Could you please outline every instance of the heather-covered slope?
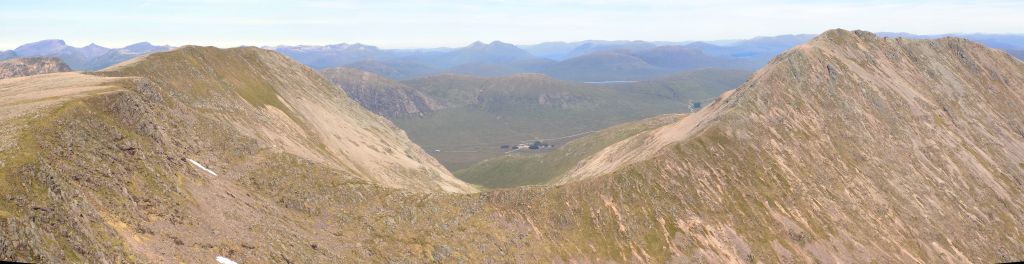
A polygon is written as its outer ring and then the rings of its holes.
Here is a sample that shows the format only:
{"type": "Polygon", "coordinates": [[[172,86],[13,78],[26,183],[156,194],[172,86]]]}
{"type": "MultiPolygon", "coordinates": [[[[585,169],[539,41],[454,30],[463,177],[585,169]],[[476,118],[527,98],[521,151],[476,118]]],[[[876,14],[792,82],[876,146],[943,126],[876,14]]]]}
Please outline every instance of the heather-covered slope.
{"type": "MultiPolygon", "coordinates": [[[[919,40],[885,39],[866,32],[833,30],[776,58],[735,91],[724,94],[718,102],[675,123],[624,140],[591,157],[562,179],[562,186],[506,190],[482,194],[485,204],[469,210],[476,216],[465,220],[490,235],[505,237],[518,232],[526,242],[494,242],[498,245],[516,245],[504,256],[473,256],[471,252],[488,252],[489,243],[474,243],[464,248],[451,250],[471,259],[545,259],[638,262],[963,262],[1005,262],[1024,258],[1024,234],[1020,229],[1024,209],[1019,198],[1024,190],[1024,110],[1024,64],[1002,52],[961,39],[919,40]]],[[[473,234],[464,233],[438,243],[454,245],[473,234]]],[[[456,197],[440,203],[459,204],[456,197]]],[[[397,225],[412,228],[407,220],[397,225]]]]}
{"type": "MultiPolygon", "coordinates": [[[[319,237],[308,223],[310,206],[329,203],[322,199],[294,199],[281,194],[316,193],[344,186],[370,186],[378,190],[402,194],[425,192],[472,192],[476,190],[458,180],[411,142],[387,120],[368,112],[309,69],[272,52],[253,48],[228,49],[185,47],[170,52],[148,55],[92,75],[76,73],[48,74],[0,81],[0,117],[4,125],[0,131],[0,234],[0,259],[39,262],[212,262],[205,254],[232,255],[215,244],[227,242],[258,246],[265,252],[280,252],[304,260],[317,259],[299,249],[272,249],[272,241],[308,246],[309,239],[319,237]]],[[[261,262],[286,262],[286,255],[265,255],[261,262]]]]}
{"type": "MultiPolygon", "coordinates": [[[[219,255],[244,263],[287,262],[501,262],[524,263],[551,262],[857,262],[1007,262],[1024,258],[1024,210],[1020,200],[1024,187],[1024,109],[1024,64],[1004,53],[956,38],[931,41],[883,39],[869,33],[834,30],[775,59],[743,85],[713,105],[672,124],[630,138],[605,150],[598,157],[610,164],[599,171],[593,157],[560,186],[533,187],[472,194],[407,192],[381,186],[295,155],[263,146],[259,136],[210,132],[236,128],[222,116],[233,109],[183,95],[186,85],[171,89],[140,79],[98,80],[122,87],[64,100],[45,115],[27,115],[15,148],[0,152],[3,199],[0,203],[0,258],[37,262],[209,262],[219,255]],[[195,159],[217,175],[189,163],[195,159]]],[[[204,68],[182,67],[198,75],[204,68]]],[[[260,60],[232,61],[239,66],[260,60]]]]}
{"type": "Polygon", "coordinates": [[[601,177],[611,171],[638,179],[663,177],[663,188],[673,189],[696,215],[699,222],[718,223],[721,232],[734,233],[730,248],[770,255],[779,260],[809,258],[826,261],[967,262],[994,262],[1020,259],[1023,209],[1020,199],[1024,174],[1024,112],[1018,107],[1024,104],[1024,64],[1006,54],[962,39],[949,38],[931,41],[880,38],[868,32],[833,30],[778,57],[722,102],[678,123],[636,137],[609,148],[577,168],[563,183],[601,177]]]}
{"type": "Polygon", "coordinates": [[[241,48],[224,51],[213,48],[187,47],[170,52],[155,54],[106,69],[104,74],[118,76],[140,76],[152,81],[161,87],[178,91],[183,102],[197,109],[214,110],[209,114],[244,135],[255,138],[258,142],[324,165],[391,187],[418,190],[466,192],[472,189],[456,179],[417,146],[408,141],[405,135],[388,121],[367,111],[309,68],[293,62],[277,53],[255,48],[241,48]]]}
{"type": "Polygon", "coordinates": [[[0,61],[0,79],[20,77],[41,74],[72,71],[71,69],[59,59],[55,58],[18,58],[0,61]]]}

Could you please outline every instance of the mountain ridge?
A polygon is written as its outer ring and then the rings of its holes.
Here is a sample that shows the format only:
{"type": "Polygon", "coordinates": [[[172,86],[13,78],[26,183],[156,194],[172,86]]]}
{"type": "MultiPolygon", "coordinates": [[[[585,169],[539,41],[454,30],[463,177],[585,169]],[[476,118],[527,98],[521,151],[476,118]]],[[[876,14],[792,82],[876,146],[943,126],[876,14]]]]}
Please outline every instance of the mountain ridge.
{"type": "Polygon", "coordinates": [[[400,130],[388,121],[363,109],[354,101],[315,72],[304,66],[300,66],[278,53],[251,47],[222,50],[210,47],[184,46],[167,53],[154,53],[110,67],[102,72],[115,75],[144,76],[163,87],[182,89],[196,107],[204,107],[204,102],[213,98],[232,98],[231,94],[236,94],[241,100],[227,105],[233,111],[247,112],[254,107],[266,112],[251,116],[223,116],[234,128],[246,135],[262,139],[282,147],[286,151],[307,159],[324,163],[331,167],[367,177],[385,186],[415,190],[428,190],[439,189],[458,192],[473,191],[470,187],[459,181],[416,146],[403,144],[408,141],[400,130]],[[427,176],[437,178],[437,182],[419,182],[415,179],[387,178],[400,175],[413,176],[405,170],[420,172],[427,176]],[[190,68],[205,68],[201,76],[211,78],[187,78],[177,75],[190,68]],[[392,140],[351,145],[359,138],[369,138],[382,137],[392,140]],[[256,125],[269,121],[288,125],[256,125]],[[394,152],[407,154],[387,160],[394,152]],[[387,133],[382,127],[398,133],[387,133]],[[359,152],[359,157],[348,152],[359,152]]]}
{"type": "MultiPolygon", "coordinates": [[[[173,93],[151,93],[157,87],[126,77],[102,83],[137,82],[139,92],[121,93],[104,88],[85,101],[70,101],[47,118],[29,122],[30,131],[18,140],[20,151],[0,151],[1,190],[0,229],[12,244],[0,243],[5,258],[41,262],[80,261],[209,262],[219,255],[243,262],[329,262],[344,258],[359,262],[715,262],[1005,262],[1024,258],[1022,184],[1024,169],[1024,63],[1002,52],[960,39],[920,40],[886,39],[864,32],[832,30],[773,59],[747,81],[706,108],[671,124],[630,137],[604,153],[625,153],[636,148],[640,158],[588,171],[593,174],[554,186],[539,186],[465,194],[411,193],[383,187],[358,178],[324,173],[325,168],[295,160],[277,152],[249,152],[255,143],[235,133],[211,133],[208,138],[187,136],[221,120],[171,114],[163,118],[132,118],[174,113],[160,109],[182,107],[173,93]],[[224,176],[213,176],[177,156],[179,150],[197,155],[198,150],[223,152],[189,157],[224,176]],[[215,161],[259,157],[266,163],[236,163],[215,161]],[[156,145],[145,138],[160,134],[169,143],[156,145]],[[90,169],[78,174],[63,176],[77,166],[90,169]],[[79,156],[95,152],[108,154],[104,159],[79,156]],[[94,115],[119,117],[82,119],[94,115]],[[69,140],[88,135],[88,141],[69,140]]],[[[88,78],[78,72],[13,79],[88,78]]],[[[609,162],[630,156],[597,155],[609,162]]],[[[211,103],[206,110],[223,114],[211,103]]]]}

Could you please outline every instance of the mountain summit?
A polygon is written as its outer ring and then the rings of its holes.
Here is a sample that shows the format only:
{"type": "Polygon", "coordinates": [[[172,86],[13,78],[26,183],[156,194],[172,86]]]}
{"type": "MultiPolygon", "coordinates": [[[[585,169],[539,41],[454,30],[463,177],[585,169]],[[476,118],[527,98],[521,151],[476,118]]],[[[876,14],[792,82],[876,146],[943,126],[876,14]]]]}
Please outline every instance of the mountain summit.
{"type": "Polygon", "coordinates": [[[633,185],[668,189],[683,202],[681,208],[695,216],[686,222],[713,227],[716,239],[728,239],[727,254],[705,258],[742,259],[760,252],[780,262],[799,259],[850,262],[904,262],[908,261],[991,262],[1019,259],[1023,233],[1011,226],[1020,226],[1024,207],[1017,197],[1023,193],[1024,135],[1021,128],[1024,112],[1017,106],[1024,105],[1024,64],[1005,53],[962,39],[915,40],[884,38],[862,31],[831,30],[779,56],[736,90],[726,94],[715,104],[676,123],[624,140],[583,162],[560,182],[568,184],[629,176],[633,185]]]}

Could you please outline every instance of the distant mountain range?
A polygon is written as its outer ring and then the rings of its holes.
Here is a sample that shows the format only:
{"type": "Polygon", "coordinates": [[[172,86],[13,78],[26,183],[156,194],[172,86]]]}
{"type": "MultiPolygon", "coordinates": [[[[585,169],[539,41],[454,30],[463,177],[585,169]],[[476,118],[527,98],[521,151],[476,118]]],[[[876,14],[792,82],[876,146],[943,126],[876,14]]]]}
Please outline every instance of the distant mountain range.
{"type": "Polygon", "coordinates": [[[448,50],[413,51],[405,50],[386,50],[360,44],[343,44],[323,46],[281,46],[272,48],[314,68],[341,66],[363,70],[397,80],[405,80],[447,73],[486,77],[502,76],[523,73],[542,73],[561,80],[580,81],[602,81],[645,80],[665,76],[682,71],[700,68],[715,68],[753,70],[763,62],[743,58],[709,55],[699,49],[676,45],[657,45],[651,42],[635,41],[622,42],[616,41],[588,41],[568,50],[570,43],[548,44],[545,56],[539,56],[517,46],[499,41],[489,43],[477,42],[465,47],[448,50]],[[553,58],[570,57],[564,61],[553,58]]]}
{"type": "MultiPolygon", "coordinates": [[[[770,59],[788,49],[812,39],[816,35],[808,34],[762,37],[732,41],[669,42],[592,40],[573,42],[549,42],[530,45],[515,45],[498,41],[489,43],[477,42],[461,48],[422,50],[383,49],[362,44],[341,44],[322,46],[285,46],[267,47],[287,55],[309,66],[319,69],[342,66],[367,71],[393,79],[404,80],[446,73],[489,77],[525,73],[541,73],[558,79],[576,81],[633,81],[654,79],[682,71],[703,68],[713,68],[753,70],[765,65],[770,59]]],[[[936,38],[946,36],[958,36],[980,42],[994,48],[1002,49],[1019,58],[1024,57],[1024,35],[968,34],[928,35],[917,35],[902,33],[882,33],[880,36],[914,38],[936,38]]]]}
{"type": "MultiPolygon", "coordinates": [[[[499,41],[487,43],[477,42],[458,48],[404,49],[384,49],[360,43],[324,45],[267,46],[263,48],[277,51],[301,63],[316,69],[339,67],[355,68],[399,80],[405,80],[446,73],[452,73],[477,76],[500,76],[521,73],[542,73],[559,79],[575,81],[610,81],[655,79],[686,70],[702,68],[715,68],[753,70],[765,65],[769,60],[783,51],[812,39],[815,35],[800,34],[762,37],[743,40],[719,41],[682,41],[678,42],[589,40],[573,42],[550,42],[528,45],[516,45],[499,41]]],[[[25,44],[13,50],[0,51],[0,60],[21,57],[58,57],[74,70],[98,70],[143,54],[170,50],[172,46],[155,46],[145,41],[117,49],[106,48],[95,44],[79,47],[68,46],[63,40],[52,39],[25,44]]],[[[918,35],[906,33],[878,33],[883,37],[899,37],[917,39],[929,39],[949,36],[966,38],[1007,52],[1018,58],[1024,58],[1024,34],[956,34],[918,35]]]]}
{"type": "MultiPolygon", "coordinates": [[[[649,49],[658,46],[658,44],[645,41],[616,41],[594,40],[586,40],[588,41],[568,42],[548,42],[537,44],[520,46],[525,50],[537,56],[557,60],[563,60],[592,53],[601,51],[624,50],[634,50],[649,49]]],[[[665,43],[672,45],[678,45],[684,43],[665,43]]]]}
{"type": "Polygon", "coordinates": [[[93,44],[88,45],[80,48],[67,45],[63,40],[55,39],[51,39],[25,44],[20,46],[13,50],[5,51],[0,51],[0,59],[38,57],[54,57],[60,59],[74,70],[86,71],[99,70],[126,60],[148,53],[166,51],[170,50],[171,46],[155,46],[147,42],[142,42],[130,45],[123,48],[112,49],[93,44]]]}

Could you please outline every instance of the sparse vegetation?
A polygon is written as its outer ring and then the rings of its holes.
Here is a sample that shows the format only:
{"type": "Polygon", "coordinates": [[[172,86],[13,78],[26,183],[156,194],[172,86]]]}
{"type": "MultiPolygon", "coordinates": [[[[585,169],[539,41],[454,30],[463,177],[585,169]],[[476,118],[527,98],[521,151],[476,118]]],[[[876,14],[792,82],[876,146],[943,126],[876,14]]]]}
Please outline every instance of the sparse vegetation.
{"type": "Polygon", "coordinates": [[[662,115],[607,128],[571,141],[551,152],[539,153],[528,153],[518,152],[489,159],[464,169],[455,172],[455,176],[469,183],[491,188],[507,188],[528,185],[539,185],[552,183],[558,178],[563,176],[581,161],[591,156],[610,145],[642,132],[678,121],[681,115],[662,115]]]}
{"type": "MultiPolygon", "coordinates": [[[[959,38],[925,41],[880,38],[867,32],[829,31],[806,45],[783,54],[732,93],[684,118],[664,116],[607,129],[568,144],[544,158],[494,162],[492,168],[565,170],[569,163],[607,165],[585,177],[558,180],[558,186],[533,186],[476,193],[443,192],[444,170],[383,119],[359,108],[313,72],[270,52],[248,48],[225,50],[210,48],[152,57],[99,74],[126,78],[107,78],[70,73],[17,78],[33,85],[0,79],[0,99],[0,114],[21,110],[22,116],[0,116],[25,126],[1,132],[0,139],[18,141],[0,153],[0,214],[0,258],[33,262],[209,262],[221,255],[243,263],[410,262],[636,262],[653,263],[676,262],[998,262],[1017,259],[1024,248],[1020,175],[1024,140],[1019,134],[1024,102],[1018,84],[1024,83],[1024,62],[959,38]],[[56,86],[58,97],[30,101],[30,108],[10,90],[57,82],[50,78],[73,78],[83,86],[56,86]],[[276,112],[277,106],[243,98],[244,89],[271,91],[294,116],[276,112]],[[200,160],[216,177],[197,168],[185,159],[200,160]]],[[[480,113],[494,113],[517,105],[478,99],[480,113]]],[[[452,90],[451,98],[470,100],[473,89],[452,90]]],[[[552,107],[577,107],[554,99],[552,107]]],[[[530,179],[547,183],[558,176],[530,179]]],[[[564,177],[576,175],[572,166],[564,177]]]]}
{"type": "Polygon", "coordinates": [[[680,113],[688,110],[687,100],[700,100],[714,96],[741,83],[748,76],[744,71],[704,70],[698,72],[684,73],[669,79],[609,86],[603,85],[590,85],[556,80],[539,74],[518,75],[490,78],[453,75],[444,75],[403,82],[405,86],[420,92],[439,105],[433,112],[414,116],[392,117],[392,121],[408,133],[412,140],[426,149],[441,149],[430,153],[451,170],[461,170],[485,159],[504,155],[504,151],[492,147],[497,144],[519,142],[524,140],[558,138],[600,129],[621,123],[667,113],[680,113]]]}

